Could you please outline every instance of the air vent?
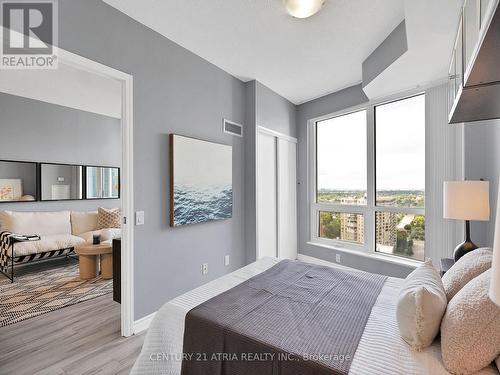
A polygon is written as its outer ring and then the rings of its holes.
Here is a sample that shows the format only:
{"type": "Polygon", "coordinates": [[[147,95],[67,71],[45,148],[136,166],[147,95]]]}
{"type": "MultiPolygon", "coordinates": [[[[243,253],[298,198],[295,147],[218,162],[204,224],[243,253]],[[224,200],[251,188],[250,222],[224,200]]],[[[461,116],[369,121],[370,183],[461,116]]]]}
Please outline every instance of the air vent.
{"type": "Polygon", "coordinates": [[[234,136],[243,137],[243,126],[239,124],[232,122],[228,120],[224,119],[223,124],[223,132],[234,136]]]}

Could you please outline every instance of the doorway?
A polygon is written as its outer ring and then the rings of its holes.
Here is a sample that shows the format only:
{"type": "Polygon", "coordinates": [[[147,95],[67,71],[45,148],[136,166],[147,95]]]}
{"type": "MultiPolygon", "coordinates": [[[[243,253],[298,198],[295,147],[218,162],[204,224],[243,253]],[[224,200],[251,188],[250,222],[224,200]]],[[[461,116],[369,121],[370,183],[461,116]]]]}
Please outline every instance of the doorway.
{"type": "MultiPolygon", "coordinates": [[[[119,111],[118,116],[121,129],[118,142],[121,146],[121,164],[119,172],[121,183],[119,184],[121,212],[121,301],[120,311],[121,321],[121,334],[128,337],[134,333],[133,300],[133,222],[133,165],[133,130],[132,89],[133,81],[132,76],[75,54],[59,49],[58,54],[60,67],[88,73],[93,76],[116,82],[118,86],[119,104],[119,111]]],[[[3,83],[2,92],[23,96],[22,93],[15,93],[9,92],[9,85],[13,91],[18,90],[23,81],[27,82],[30,71],[5,71],[1,74],[9,79],[2,79],[3,83]]],[[[49,207],[45,202],[40,202],[40,205],[44,204],[47,206],[39,207],[41,211],[51,211],[53,206],[49,207]]],[[[56,189],[60,196],[65,192],[60,189],[56,189]]],[[[85,173],[88,166],[82,166],[81,170],[85,173]]],[[[36,90],[36,84],[32,84],[30,90],[36,90]]],[[[49,85],[42,88],[50,90],[51,86],[49,85]]],[[[85,179],[79,171],[80,180],[85,179]]],[[[92,142],[92,137],[88,138],[87,142],[92,142]]],[[[68,91],[68,100],[72,92],[68,91]]],[[[75,94],[74,101],[79,100],[75,94]]],[[[115,176],[110,171],[109,176],[115,176]]],[[[30,208],[23,208],[24,212],[30,208]]],[[[97,132],[94,137],[100,136],[97,132]]],[[[59,182],[63,177],[59,176],[59,182]]],[[[83,107],[87,104],[82,102],[83,107]]],[[[50,103],[50,99],[45,101],[50,103]]]]}

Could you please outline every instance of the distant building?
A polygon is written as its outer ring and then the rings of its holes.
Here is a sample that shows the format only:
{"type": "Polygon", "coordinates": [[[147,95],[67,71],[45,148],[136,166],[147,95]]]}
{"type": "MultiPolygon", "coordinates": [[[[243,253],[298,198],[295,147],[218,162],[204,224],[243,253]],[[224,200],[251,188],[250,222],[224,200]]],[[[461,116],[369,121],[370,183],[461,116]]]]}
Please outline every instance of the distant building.
{"type": "Polygon", "coordinates": [[[360,243],[364,243],[364,216],[359,214],[349,213],[343,213],[340,215],[341,223],[341,239],[343,240],[356,242],[360,243]]]}
{"type": "MultiPolygon", "coordinates": [[[[397,240],[397,214],[390,212],[377,212],[376,217],[377,224],[376,227],[376,243],[380,245],[387,246],[395,247],[397,240]]],[[[390,197],[377,197],[377,204],[383,206],[393,206],[397,198],[388,196],[390,197]]]]}

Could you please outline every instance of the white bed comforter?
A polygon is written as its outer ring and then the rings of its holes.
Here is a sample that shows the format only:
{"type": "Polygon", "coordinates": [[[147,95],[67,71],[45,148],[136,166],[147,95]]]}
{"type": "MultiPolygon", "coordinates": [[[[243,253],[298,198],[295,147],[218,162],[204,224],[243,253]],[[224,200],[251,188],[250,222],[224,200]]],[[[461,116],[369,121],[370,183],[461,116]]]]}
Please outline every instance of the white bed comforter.
{"type": "MultiPolygon", "coordinates": [[[[395,315],[397,295],[401,279],[388,278],[374,306],[350,368],[350,375],[444,375],[449,373],[444,369],[441,358],[439,342],[435,342],[432,346],[419,353],[411,351],[406,343],[400,338],[395,315]]],[[[180,296],[165,304],[157,313],[148,331],[141,353],[132,370],[131,375],[179,375],[181,371],[184,325],[184,320],[188,311],[211,298],[266,270],[280,261],[273,258],[264,258],[230,274],[224,276],[180,296]]],[[[483,375],[498,374],[495,368],[491,367],[482,370],[478,374],[483,375]]]]}

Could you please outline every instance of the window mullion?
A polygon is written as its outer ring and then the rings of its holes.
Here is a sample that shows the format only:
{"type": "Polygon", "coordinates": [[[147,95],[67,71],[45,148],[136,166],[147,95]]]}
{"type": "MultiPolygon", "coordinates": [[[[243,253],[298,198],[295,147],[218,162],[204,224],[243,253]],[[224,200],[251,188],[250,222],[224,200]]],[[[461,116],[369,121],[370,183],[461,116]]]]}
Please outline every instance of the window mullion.
{"type": "Polygon", "coordinates": [[[374,211],[375,207],[375,177],[376,179],[375,170],[375,130],[374,107],[369,105],[366,110],[367,119],[366,123],[367,127],[367,211],[365,215],[365,250],[368,252],[375,252],[375,215],[374,211]]]}

